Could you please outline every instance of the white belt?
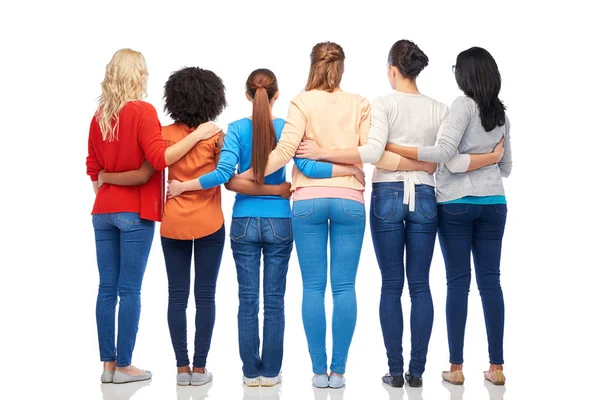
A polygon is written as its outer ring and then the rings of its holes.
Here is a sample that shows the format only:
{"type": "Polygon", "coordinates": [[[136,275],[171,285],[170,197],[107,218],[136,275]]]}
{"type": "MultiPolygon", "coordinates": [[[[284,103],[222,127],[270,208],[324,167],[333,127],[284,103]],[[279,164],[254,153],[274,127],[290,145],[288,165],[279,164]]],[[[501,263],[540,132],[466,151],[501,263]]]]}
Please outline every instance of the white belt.
{"type": "Polygon", "coordinates": [[[421,180],[419,179],[418,175],[411,171],[405,171],[398,173],[398,179],[403,179],[404,187],[403,204],[408,204],[410,212],[414,212],[415,208],[416,198],[416,190],[415,185],[421,184],[421,180]]]}

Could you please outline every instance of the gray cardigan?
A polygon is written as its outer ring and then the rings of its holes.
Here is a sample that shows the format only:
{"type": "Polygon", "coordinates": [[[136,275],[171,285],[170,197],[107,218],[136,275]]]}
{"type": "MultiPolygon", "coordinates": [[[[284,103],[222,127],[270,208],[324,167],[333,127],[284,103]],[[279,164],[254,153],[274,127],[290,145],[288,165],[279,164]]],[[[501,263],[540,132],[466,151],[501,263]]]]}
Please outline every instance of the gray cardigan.
{"type": "Polygon", "coordinates": [[[461,173],[451,173],[445,165],[440,165],[436,174],[436,189],[438,202],[446,202],[468,196],[481,196],[504,195],[502,178],[510,175],[512,167],[512,160],[510,138],[510,124],[507,116],[505,125],[488,132],[482,126],[478,107],[474,100],[466,96],[461,96],[454,101],[446,118],[442,123],[440,135],[436,146],[422,146],[418,148],[418,160],[441,163],[448,163],[457,153],[466,154],[479,154],[492,152],[494,148],[504,135],[505,139],[504,146],[505,151],[502,160],[498,163],[473,171],[461,173]]]}

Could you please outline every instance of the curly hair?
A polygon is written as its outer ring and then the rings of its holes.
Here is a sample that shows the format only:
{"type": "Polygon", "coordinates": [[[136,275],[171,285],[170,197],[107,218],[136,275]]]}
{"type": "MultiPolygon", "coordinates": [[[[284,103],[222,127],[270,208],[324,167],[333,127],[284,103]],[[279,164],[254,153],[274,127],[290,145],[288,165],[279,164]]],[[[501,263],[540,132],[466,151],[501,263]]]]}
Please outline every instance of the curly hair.
{"type": "Polygon", "coordinates": [[[221,78],[211,71],[195,67],[186,67],[171,74],[164,87],[165,111],[175,122],[182,123],[194,129],[203,123],[216,119],[226,107],[225,87],[221,78]]]}

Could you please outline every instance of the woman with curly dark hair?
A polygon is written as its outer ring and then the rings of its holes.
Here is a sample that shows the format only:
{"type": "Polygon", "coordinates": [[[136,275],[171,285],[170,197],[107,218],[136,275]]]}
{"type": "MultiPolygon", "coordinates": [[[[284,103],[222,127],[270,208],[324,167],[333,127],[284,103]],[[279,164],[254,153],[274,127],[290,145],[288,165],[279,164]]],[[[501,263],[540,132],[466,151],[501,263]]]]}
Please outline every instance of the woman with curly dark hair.
{"type": "MultiPolygon", "coordinates": [[[[205,368],[215,320],[215,291],[225,238],[224,218],[221,208],[221,192],[218,186],[208,190],[194,191],[179,197],[168,199],[164,206],[161,228],[161,238],[169,284],[168,323],[178,366],[177,385],[202,385],[212,381],[212,375],[205,368]],[[196,305],[196,315],[195,352],[192,371],[188,355],[186,332],[186,311],[190,289],[190,267],[193,253],[195,262],[194,294],[196,305]]],[[[165,85],[165,110],[175,122],[162,128],[163,139],[169,147],[181,141],[200,124],[216,119],[226,107],[225,88],[221,79],[212,72],[194,66],[177,71],[171,75],[165,85]]],[[[218,134],[197,144],[181,159],[169,167],[168,180],[186,180],[215,170],[223,140],[223,134],[218,134]]],[[[120,185],[132,185],[148,179],[153,168],[146,164],[140,170],[114,174],[101,174],[102,182],[120,185]]]]}

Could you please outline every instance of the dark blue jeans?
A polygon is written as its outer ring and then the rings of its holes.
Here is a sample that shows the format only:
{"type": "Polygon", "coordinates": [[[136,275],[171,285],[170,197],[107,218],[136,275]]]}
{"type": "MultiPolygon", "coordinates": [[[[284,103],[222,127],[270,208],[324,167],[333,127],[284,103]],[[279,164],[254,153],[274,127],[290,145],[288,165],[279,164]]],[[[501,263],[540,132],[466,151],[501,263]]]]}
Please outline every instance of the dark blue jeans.
{"type": "Polygon", "coordinates": [[[193,252],[195,269],[194,278],[194,294],[196,309],[194,350],[193,367],[204,368],[210,347],[215,319],[215,294],[217,279],[223,251],[225,236],[225,229],[223,225],[218,231],[205,237],[193,240],[179,240],[161,237],[163,252],[167,271],[169,296],[168,305],[168,324],[178,367],[184,367],[190,364],[188,355],[187,338],[187,324],[186,311],[189,299],[191,280],[191,260],[193,252]]]}
{"type": "Polygon", "coordinates": [[[404,366],[402,353],[403,317],[401,302],[405,274],[404,255],[406,250],[406,273],[411,301],[410,325],[411,329],[411,354],[409,374],[422,377],[425,367],[427,352],[433,324],[433,306],[429,283],[429,275],[437,229],[437,206],[434,188],[427,185],[415,185],[415,211],[410,213],[408,205],[403,204],[404,182],[373,183],[370,220],[372,239],[382,278],[380,305],[380,320],[387,353],[390,374],[394,376],[402,375],[404,366]]]}
{"type": "Polygon", "coordinates": [[[471,280],[471,252],[473,256],[477,284],[483,305],[488,341],[489,360],[491,364],[503,364],[504,301],[500,281],[500,264],[502,243],[508,207],[504,204],[490,205],[456,204],[438,205],[439,217],[439,239],[446,266],[447,288],[446,314],[450,357],[450,363],[462,364],[469,289],[471,280]]]}
{"type": "Polygon", "coordinates": [[[280,373],[282,363],[285,321],[284,308],[284,299],[289,259],[293,246],[292,226],[289,218],[244,218],[232,218],[230,237],[233,256],[236,264],[239,289],[238,332],[240,357],[243,363],[243,374],[248,378],[255,378],[259,376],[274,377],[280,373]],[[264,314],[262,356],[259,349],[260,345],[258,315],[259,311],[260,271],[261,251],[264,258],[263,284],[264,314]]]}
{"type": "Polygon", "coordinates": [[[96,309],[97,326],[101,361],[116,361],[118,368],[130,365],[137,334],[141,308],[140,293],[144,274],[153,238],[155,225],[153,221],[141,219],[137,213],[125,212],[123,213],[97,214],[92,217],[95,234],[98,270],[100,278],[96,309]],[[117,344],[115,349],[115,322],[117,299],[119,297],[118,331],[117,344]]]}

